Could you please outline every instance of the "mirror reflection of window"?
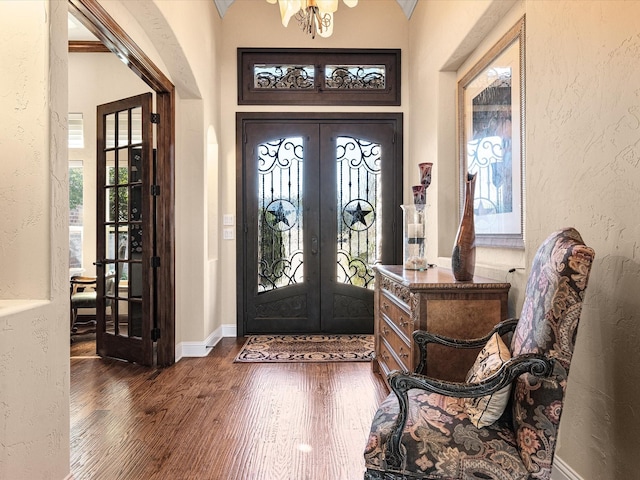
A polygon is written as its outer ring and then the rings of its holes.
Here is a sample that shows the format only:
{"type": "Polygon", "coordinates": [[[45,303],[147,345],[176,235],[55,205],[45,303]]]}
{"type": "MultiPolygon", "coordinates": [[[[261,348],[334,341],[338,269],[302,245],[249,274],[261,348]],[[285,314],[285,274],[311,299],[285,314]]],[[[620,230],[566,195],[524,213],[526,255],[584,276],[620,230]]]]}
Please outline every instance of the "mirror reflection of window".
{"type": "Polygon", "coordinates": [[[478,174],[475,191],[474,212],[479,216],[513,212],[512,185],[512,119],[511,90],[512,70],[508,67],[501,68],[497,67],[487,71],[484,88],[472,100],[473,131],[472,137],[467,143],[467,163],[469,172],[478,174]]]}

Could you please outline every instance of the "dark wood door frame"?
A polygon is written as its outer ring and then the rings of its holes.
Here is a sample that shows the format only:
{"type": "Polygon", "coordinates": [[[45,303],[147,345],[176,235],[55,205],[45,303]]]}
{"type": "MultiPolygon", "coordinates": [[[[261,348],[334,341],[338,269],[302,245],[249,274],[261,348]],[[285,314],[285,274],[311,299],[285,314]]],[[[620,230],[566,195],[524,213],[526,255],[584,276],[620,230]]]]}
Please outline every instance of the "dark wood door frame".
{"type": "MultiPolygon", "coordinates": [[[[236,117],[236,206],[237,230],[236,234],[237,276],[236,298],[237,312],[237,337],[245,336],[245,303],[244,292],[247,287],[242,266],[244,256],[247,252],[244,237],[247,227],[244,223],[245,195],[243,189],[243,181],[245,172],[244,151],[244,144],[246,140],[244,136],[245,126],[248,122],[281,123],[291,120],[297,123],[307,121],[311,123],[319,123],[323,121],[348,123],[387,122],[394,124],[396,139],[394,143],[394,157],[403,164],[403,113],[334,113],[250,112],[237,112],[236,117]]],[[[399,223],[394,230],[394,238],[390,239],[392,249],[396,254],[397,258],[392,263],[399,263],[402,255],[402,227],[399,223]]],[[[400,177],[395,184],[399,186],[388,196],[399,206],[402,202],[402,169],[400,169],[400,177]]]]}
{"type": "Polygon", "coordinates": [[[157,304],[157,319],[160,335],[157,344],[157,366],[168,366],[175,363],[175,88],[172,83],[104,9],[96,0],[68,0],[71,13],[87,28],[112,52],[125,61],[129,68],[156,92],[156,108],[161,120],[157,127],[157,182],[161,193],[157,199],[157,210],[156,229],[157,255],[161,258],[157,274],[158,280],[156,288],[157,304]]]}

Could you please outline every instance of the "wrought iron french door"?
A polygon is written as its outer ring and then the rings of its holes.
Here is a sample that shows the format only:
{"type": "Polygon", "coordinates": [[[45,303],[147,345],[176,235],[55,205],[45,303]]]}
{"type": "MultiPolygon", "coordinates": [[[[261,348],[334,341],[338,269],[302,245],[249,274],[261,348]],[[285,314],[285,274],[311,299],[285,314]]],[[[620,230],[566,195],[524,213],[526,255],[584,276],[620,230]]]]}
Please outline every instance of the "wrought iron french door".
{"type": "Polygon", "coordinates": [[[399,118],[370,120],[357,115],[351,121],[344,114],[341,118],[270,120],[246,118],[238,125],[242,130],[242,179],[239,217],[239,329],[243,334],[256,333],[369,333],[373,331],[373,264],[378,263],[394,263],[399,260],[400,240],[400,213],[402,168],[401,149],[398,143],[399,118]]]}

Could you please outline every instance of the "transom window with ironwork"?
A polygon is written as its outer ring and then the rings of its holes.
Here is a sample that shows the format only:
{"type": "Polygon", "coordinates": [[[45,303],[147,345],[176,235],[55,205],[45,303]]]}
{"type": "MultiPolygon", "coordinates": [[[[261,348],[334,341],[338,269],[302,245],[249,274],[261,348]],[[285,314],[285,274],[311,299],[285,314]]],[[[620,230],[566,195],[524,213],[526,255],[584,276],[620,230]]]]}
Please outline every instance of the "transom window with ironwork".
{"type": "Polygon", "coordinates": [[[375,50],[334,50],[300,49],[275,50],[271,49],[246,49],[240,48],[238,52],[239,104],[287,104],[310,105],[400,105],[400,50],[393,49],[375,50]]]}

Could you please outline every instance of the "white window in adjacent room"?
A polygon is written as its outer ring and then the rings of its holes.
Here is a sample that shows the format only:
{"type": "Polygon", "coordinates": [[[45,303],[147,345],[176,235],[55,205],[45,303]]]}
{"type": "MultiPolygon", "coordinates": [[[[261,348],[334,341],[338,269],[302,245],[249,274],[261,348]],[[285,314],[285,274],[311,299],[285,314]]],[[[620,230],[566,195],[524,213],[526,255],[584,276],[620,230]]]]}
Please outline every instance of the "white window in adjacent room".
{"type": "Polygon", "coordinates": [[[83,120],[83,113],[68,113],[68,145],[70,149],[84,148],[83,120]]]}
{"type": "MultiPolygon", "coordinates": [[[[69,264],[70,272],[75,273],[81,273],[83,269],[82,255],[83,237],[83,164],[82,160],[69,160],[69,264]]],[[[68,118],[68,143],[70,149],[84,148],[83,119],[82,113],[69,113],[68,118]]]]}
{"type": "Polygon", "coordinates": [[[83,165],[82,161],[69,161],[69,267],[72,271],[81,272],[83,267],[82,260],[83,220],[83,165]]]}

